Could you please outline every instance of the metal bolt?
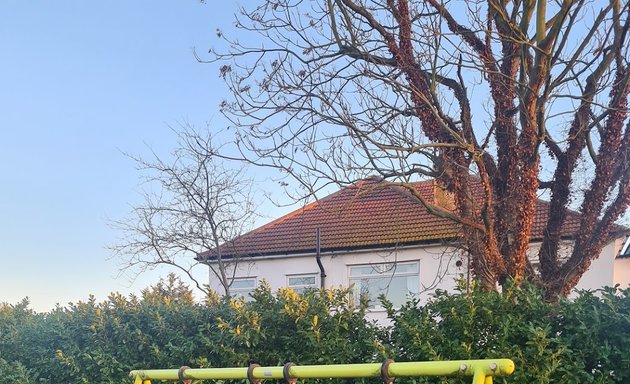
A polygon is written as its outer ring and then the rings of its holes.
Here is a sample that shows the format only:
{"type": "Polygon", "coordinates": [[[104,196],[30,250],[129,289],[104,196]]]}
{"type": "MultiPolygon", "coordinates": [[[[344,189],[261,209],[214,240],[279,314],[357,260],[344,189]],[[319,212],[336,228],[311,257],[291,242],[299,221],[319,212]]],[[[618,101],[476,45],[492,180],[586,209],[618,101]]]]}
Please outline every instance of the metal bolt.
{"type": "Polygon", "coordinates": [[[463,372],[467,370],[467,365],[465,364],[461,364],[459,368],[461,372],[462,371],[463,372]]]}
{"type": "Polygon", "coordinates": [[[496,363],[491,363],[490,365],[490,369],[493,371],[495,371],[498,367],[496,363]]]}

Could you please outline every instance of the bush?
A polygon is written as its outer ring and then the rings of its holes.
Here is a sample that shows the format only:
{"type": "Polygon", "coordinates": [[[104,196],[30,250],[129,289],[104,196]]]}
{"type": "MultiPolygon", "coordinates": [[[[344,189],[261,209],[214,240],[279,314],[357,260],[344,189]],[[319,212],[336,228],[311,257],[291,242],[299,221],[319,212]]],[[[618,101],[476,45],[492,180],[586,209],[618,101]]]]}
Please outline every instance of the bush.
{"type": "Polygon", "coordinates": [[[6,384],[28,384],[32,381],[29,381],[29,374],[25,367],[19,363],[9,363],[0,357],[0,382],[6,384]]]}
{"type": "Polygon", "coordinates": [[[298,364],[316,364],[357,363],[372,359],[376,352],[377,330],[375,326],[365,320],[365,308],[355,309],[349,304],[349,290],[310,290],[301,295],[290,289],[281,289],[274,295],[267,285],[262,285],[253,293],[251,302],[231,301],[230,318],[219,318],[218,335],[224,347],[219,353],[223,357],[222,366],[242,366],[252,363],[275,366],[291,362],[298,364]]]}
{"type": "MultiPolygon", "coordinates": [[[[513,377],[499,379],[495,382],[568,383],[630,383],[630,289],[620,292],[610,289],[596,293],[583,292],[577,298],[554,304],[545,304],[542,292],[530,287],[506,288],[503,293],[485,293],[475,289],[469,293],[438,293],[426,303],[411,301],[398,310],[387,305],[392,325],[378,326],[363,319],[365,308],[354,308],[349,302],[347,289],[313,290],[300,295],[287,288],[273,293],[265,284],[254,291],[251,301],[223,299],[214,296],[204,303],[194,303],[190,289],[172,277],[144,291],[140,297],[124,297],[115,293],[99,304],[94,298],[43,314],[33,313],[26,300],[15,305],[0,304],[0,383],[113,383],[130,382],[126,375],[131,369],[194,367],[218,367],[245,366],[251,363],[275,366],[291,361],[297,364],[325,364],[381,361],[387,356],[399,361],[498,358],[512,358],[517,368],[513,377]]],[[[446,381],[439,378],[413,378],[396,382],[431,383],[446,381]]],[[[470,378],[453,378],[448,383],[470,382],[470,378]]],[[[380,382],[376,379],[357,381],[380,382]]]]}
{"type": "Polygon", "coordinates": [[[255,292],[253,302],[214,298],[203,304],[193,302],[191,291],[174,277],[144,291],[140,298],[112,294],[103,302],[97,303],[94,298],[43,314],[36,314],[29,310],[27,301],[14,306],[0,305],[0,382],[25,382],[18,378],[27,375],[32,383],[119,383],[128,381],[127,374],[131,369],[195,367],[210,367],[242,366],[252,362],[275,365],[290,361],[298,363],[358,362],[370,358],[374,350],[375,328],[364,321],[362,310],[357,311],[348,305],[347,292],[338,290],[313,291],[301,296],[290,290],[280,290],[275,296],[268,287],[262,286],[255,292]]]}
{"type": "Polygon", "coordinates": [[[583,292],[573,301],[563,301],[560,306],[560,313],[556,318],[554,329],[572,352],[572,359],[587,373],[588,381],[583,382],[604,383],[630,383],[630,288],[621,291],[611,288],[600,291],[595,294],[591,292],[583,292]]]}
{"type": "MultiPolygon", "coordinates": [[[[606,289],[597,295],[583,291],[575,300],[565,300],[558,304],[544,303],[542,291],[526,286],[518,289],[507,287],[503,293],[486,293],[476,289],[469,293],[448,294],[440,291],[424,306],[415,301],[409,302],[397,312],[389,305],[389,315],[393,322],[388,343],[389,354],[400,361],[461,359],[510,358],[514,360],[517,367],[513,377],[501,379],[497,382],[562,383],[630,383],[629,357],[630,353],[630,298],[627,290],[616,296],[614,289],[606,289]]],[[[425,380],[425,382],[436,382],[439,380],[425,380]]]]}

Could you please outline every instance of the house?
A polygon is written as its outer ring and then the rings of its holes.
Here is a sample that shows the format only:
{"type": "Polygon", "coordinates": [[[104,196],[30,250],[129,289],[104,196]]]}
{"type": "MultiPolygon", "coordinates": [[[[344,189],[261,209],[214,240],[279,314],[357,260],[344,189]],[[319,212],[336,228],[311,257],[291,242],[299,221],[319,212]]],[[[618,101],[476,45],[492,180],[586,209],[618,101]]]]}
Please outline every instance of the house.
{"type": "MultiPolygon", "coordinates": [[[[457,278],[469,279],[468,260],[457,248],[460,228],[451,221],[431,214],[405,189],[393,186],[378,188],[378,179],[370,178],[349,186],[241,236],[231,243],[222,245],[223,257],[239,258],[235,278],[231,287],[232,294],[245,295],[253,290],[263,278],[275,289],[286,286],[299,290],[314,287],[353,287],[354,294],[367,294],[371,300],[373,313],[376,318],[381,310],[377,298],[383,292],[395,305],[403,303],[409,294],[425,297],[436,289],[453,289],[457,278]]],[[[630,258],[618,257],[627,233],[615,236],[605,247],[582,280],[577,289],[593,289],[618,283],[626,285],[630,282],[630,258]]],[[[536,257],[548,211],[548,204],[539,199],[531,244],[532,258],[536,257]]],[[[443,206],[449,204],[449,197],[432,181],[423,181],[414,185],[423,197],[443,206]]],[[[579,214],[571,212],[563,229],[563,236],[568,241],[579,225],[579,214]]],[[[210,286],[220,292],[218,283],[210,279],[210,286]]],[[[204,262],[213,263],[211,253],[207,253],[204,262]]]]}
{"type": "Polygon", "coordinates": [[[614,261],[613,282],[615,284],[619,284],[623,287],[628,287],[630,278],[630,244],[626,244],[625,252],[616,257],[614,261]]]}

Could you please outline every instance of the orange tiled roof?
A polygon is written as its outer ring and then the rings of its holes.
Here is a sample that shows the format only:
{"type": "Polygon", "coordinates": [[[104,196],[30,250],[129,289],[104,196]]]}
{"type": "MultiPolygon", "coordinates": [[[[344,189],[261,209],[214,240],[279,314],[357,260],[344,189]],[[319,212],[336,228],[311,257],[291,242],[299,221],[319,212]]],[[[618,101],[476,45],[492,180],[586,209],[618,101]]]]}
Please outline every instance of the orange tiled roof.
{"type": "MultiPolygon", "coordinates": [[[[396,186],[380,187],[377,179],[368,179],[336,192],[241,236],[229,245],[223,244],[224,257],[236,254],[244,256],[284,255],[306,253],[314,253],[316,248],[316,230],[320,227],[320,248],[322,252],[341,250],[381,248],[408,245],[437,243],[457,238],[461,227],[450,220],[438,217],[428,212],[424,206],[405,189],[396,186]]],[[[541,238],[548,216],[548,203],[539,199],[532,235],[534,239],[541,238]]],[[[571,236],[579,228],[579,214],[570,211],[563,229],[563,236],[571,236]]],[[[413,184],[423,197],[432,202],[434,191],[434,181],[426,181],[413,184]]]]}

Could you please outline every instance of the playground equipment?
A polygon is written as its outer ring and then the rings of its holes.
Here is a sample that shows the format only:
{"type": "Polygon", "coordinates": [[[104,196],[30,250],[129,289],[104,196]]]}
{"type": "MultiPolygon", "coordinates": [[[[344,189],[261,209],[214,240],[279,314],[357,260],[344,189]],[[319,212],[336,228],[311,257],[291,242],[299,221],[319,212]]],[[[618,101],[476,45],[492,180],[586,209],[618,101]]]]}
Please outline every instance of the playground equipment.
{"type": "Polygon", "coordinates": [[[152,380],[169,380],[187,384],[191,380],[209,380],[248,379],[251,384],[260,384],[263,379],[283,379],[288,384],[296,384],[298,379],[357,378],[382,377],[384,384],[392,384],[396,377],[439,376],[472,376],[472,384],[492,384],[494,377],[507,376],[512,374],[514,370],[514,362],[508,359],[463,360],[453,361],[419,362],[394,362],[390,358],[381,363],[347,364],[325,365],[296,365],[292,363],[288,363],[283,366],[269,367],[263,367],[253,364],[248,367],[236,368],[206,368],[194,369],[187,367],[175,369],[135,370],[130,372],[130,377],[134,379],[134,384],[150,384],[152,380]]]}

